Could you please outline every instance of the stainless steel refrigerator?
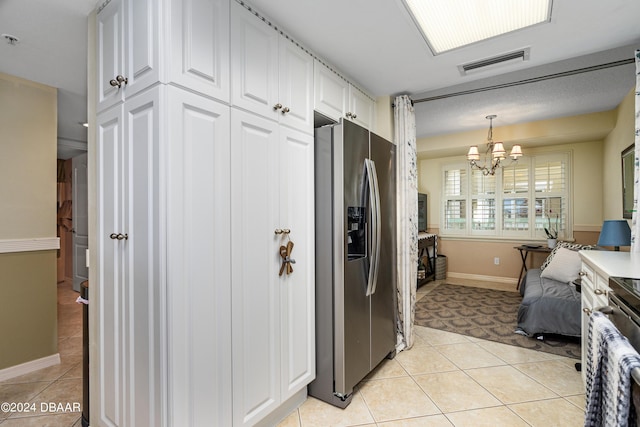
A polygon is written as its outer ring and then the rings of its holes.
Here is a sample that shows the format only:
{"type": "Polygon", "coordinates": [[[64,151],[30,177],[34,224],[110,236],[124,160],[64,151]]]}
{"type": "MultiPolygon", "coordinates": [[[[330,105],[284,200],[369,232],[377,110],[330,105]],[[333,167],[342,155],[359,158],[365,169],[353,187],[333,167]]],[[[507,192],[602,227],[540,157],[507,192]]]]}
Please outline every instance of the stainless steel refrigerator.
{"type": "Polygon", "coordinates": [[[346,119],[342,123],[315,129],[316,276],[316,378],[308,387],[310,395],[342,408],[350,403],[354,387],[386,357],[395,355],[396,333],[396,220],[395,147],[392,143],[346,119]]]}

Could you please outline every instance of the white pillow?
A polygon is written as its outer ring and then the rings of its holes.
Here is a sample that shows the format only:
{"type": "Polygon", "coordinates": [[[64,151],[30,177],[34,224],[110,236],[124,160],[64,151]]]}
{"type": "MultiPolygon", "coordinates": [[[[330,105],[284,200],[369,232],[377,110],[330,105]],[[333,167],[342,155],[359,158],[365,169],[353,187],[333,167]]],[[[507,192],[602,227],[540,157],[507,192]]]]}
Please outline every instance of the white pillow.
{"type": "Polygon", "coordinates": [[[541,273],[540,277],[551,279],[564,283],[568,283],[579,277],[579,272],[581,268],[581,260],[579,252],[564,248],[559,248],[552,260],[541,273]]]}

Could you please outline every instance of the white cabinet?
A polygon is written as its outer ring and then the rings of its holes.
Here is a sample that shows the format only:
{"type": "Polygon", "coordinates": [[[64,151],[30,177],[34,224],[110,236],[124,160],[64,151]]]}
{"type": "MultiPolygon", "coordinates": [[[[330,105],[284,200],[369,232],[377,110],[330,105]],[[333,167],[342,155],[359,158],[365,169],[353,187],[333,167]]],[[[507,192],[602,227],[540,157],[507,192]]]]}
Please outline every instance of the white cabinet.
{"type": "Polygon", "coordinates": [[[166,67],[168,71],[167,82],[171,82],[225,102],[229,101],[230,76],[229,63],[229,0],[171,0],[170,15],[170,30],[168,38],[168,47],[166,51],[166,67]]]}
{"type": "Polygon", "coordinates": [[[640,254],[627,252],[594,250],[579,251],[582,259],[582,266],[580,275],[582,279],[582,307],[583,311],[582,326],[582,371],[583,381],[586,381],[586,359],[589,317],[592,310],[608,305],[608,296],[610,289],[608,284],[610,277],[640,277],[640,254]]]}
{"type": "Polygon", "coordinates": [[[349,119],[363,127],[370,130],[375,131],[374,126],[374,101],[356,87],[350,84],[349,93],[349,109],[345,115],[349,119]]]}
{"type": "Polygon", "coordinates": [[[231,209],[232,305],[234,336],[232,347],[233,361],[233,377],[234,425],[243,426],[253,425],[306,386],[315,377],[314,318],[313,136],[280,126],[273,121],[232,108],[231,185],[231,209]],[[294,243],[291,256],[295,261],[292,273],[279,275],[281,263],[280,247],[290,241],[294,243]],[[289,228],[289,235],[275,232],[289,228]]]}
{"type": "Polygon", "coordinates": [[[373,131],[374,123],[375,105],[372,99],[332,70],[317,60],[314,61],[314,109],[320,113],[338,122],[342,118],[348,119],[366,128],[373,131]]]}
{"type": "Polygon", "coordinates": [[[98,9],[96,26],[97,36],[97,111],[101,111],[146,88],[159,79],[159,63],[160,53],[158,36],[159,14],[158,0],[112,0],[104,6],[98,9]]]}
{"type": "Polygon", "coordinates": [[[233,105],[255,113],[308,133],[313,133],[313,114],[312,101],[313,79],[313,58],[306,51],[265,23],[238,3],[232,1],[231,20],[232,24],[231,35],[232,55],[231,53],[232,87],[231,101],[233,105]]]}
{"type": "Polygon", "coordinates": [[[97,385],[99,404],[92,412],[98,419],[97,425],[160,425],[165,411],[162,395],[166,387],[163,366],[165,355],[162,305],[164,301],[163,282],[164,259],[158,252],[165,244],[161,215],[161,177],[163,173],[160,162],[160,119],[159,114],[160,90],[152,89],[99,115],[97,121],[97,211],[98,219],[97,242],[97,284],[91,287],[92,299],[99,302],[100,324],[95,341],[99,343],[96,364],[99,368],[98,377],[93,379],[97,385]]]}
{"type": "Polygon", "coordinates": [[[230,199],[230,107],[193,93],[168,86],[166,123],[168,127],[167,161],[169,165],[166,177],[167,193],[167,293],[169,352],[168,367],[168,399],[171,410],[169,425],[205,425],[232,426],[231,393],[232,388],[231,365],[231,285],[230,252],[231,236],[229,203],[230,199]]]}

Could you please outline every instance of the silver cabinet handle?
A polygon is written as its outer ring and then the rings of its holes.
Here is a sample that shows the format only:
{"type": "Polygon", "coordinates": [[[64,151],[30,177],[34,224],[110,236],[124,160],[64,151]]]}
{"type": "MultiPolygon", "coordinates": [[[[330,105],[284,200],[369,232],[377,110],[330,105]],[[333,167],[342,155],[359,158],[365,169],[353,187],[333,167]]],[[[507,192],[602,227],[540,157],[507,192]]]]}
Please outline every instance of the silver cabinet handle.
{"type": "Polygon", "coordinates": [[[583,311],[585,313],[588,315],[591,315],[592,311],[588,308],[584,308],[583,311]]]}
{"type": "Polygon", "coordinates": [[[109,237],[114,240],[118,238],[116,237],[119,236],[115,233],[111,233],[109,237]]]}
{"type": "Polygon", "coordinates": [[[115,79],[110,80],[110,82],[109,82],[111,86],[121,88],[122,84],[128,84],[128,78],[123,77],[122,75],[118,75],[115,79]]]}
{"type": "Polygon", "coordinates": [[[606,295],[608,291],[599,289],[594,289],[594,294],[599,295],[606,295]]]}
{"type": "Polygon", "coordinates": [[[289,107],[284,107],[282,111],[282,113],[283,115],[289,112],[290,112],[290,111],[289,107]]]}
{"type": "Polygon", "coordinates": [[[117,233],[111,233],[109,237],[113,240],[128,240],[128,234],[117,233]]]}
{"type": "Polygon", "coordinates": [[[346,115],[347,118],[352,118],[353,116],[351,112],[347,112],[346,115]]]}
{"type": "Polygon", "coordinates": [[[282,104],[278,103],[274,105],[273,108],[273,109],[277,111],[278,110],[282,108],[282,104]]]}
{"type": "Polygon", "coordinates": [[[290,229],[282,229],[278,228],[274,230],[274,232],[276,235],[285,234],[290,234],[290,229]]]}

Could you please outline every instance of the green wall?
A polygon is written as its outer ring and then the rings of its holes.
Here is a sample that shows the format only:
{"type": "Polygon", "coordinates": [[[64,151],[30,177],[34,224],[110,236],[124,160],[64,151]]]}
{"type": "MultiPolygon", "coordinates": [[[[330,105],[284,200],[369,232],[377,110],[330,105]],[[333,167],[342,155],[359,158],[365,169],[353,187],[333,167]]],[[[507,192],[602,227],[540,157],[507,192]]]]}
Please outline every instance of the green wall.
{"type": "Polygon", "coordinates": [[[2,175],[0,182],[0,299],[0,344],[0,370],[57,354],[57,323],[56,226],[56,192],[57,92],[54,88],[0,73],[0,168],[2,175]],[[44,247],[30,245],[35,239],[48,242],[44,247]]]}
{"type": "Polygon", "coordinates": [[[0,339],[2,346],[0,353],[0,369],[6,368],[55,354],[57,350],[57,289],[55,281],[56,273],[56,251],[36,251],[30,252],[0,254],[0,270],[2,277],[0,288],[0,324],[2,328],[0,339]]]}

